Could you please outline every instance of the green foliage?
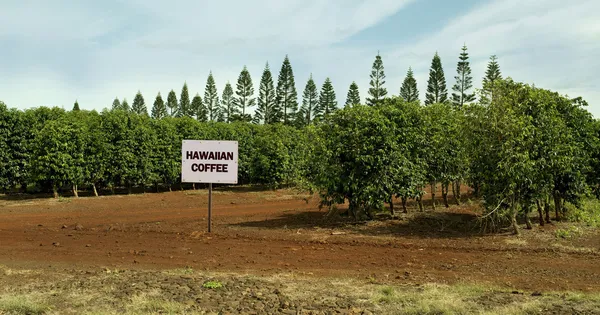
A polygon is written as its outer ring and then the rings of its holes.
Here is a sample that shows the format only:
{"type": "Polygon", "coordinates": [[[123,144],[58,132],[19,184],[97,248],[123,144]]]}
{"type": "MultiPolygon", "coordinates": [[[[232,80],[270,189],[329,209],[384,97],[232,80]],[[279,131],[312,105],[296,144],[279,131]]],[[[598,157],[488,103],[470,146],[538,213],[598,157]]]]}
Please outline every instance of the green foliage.
{"type": "Polygon", "coordinates": [[[408,68],[407,74],[404,80],[400,90],[400,96],[407,102],[413,102],[419,100],[419,93],[416,80],[415,80],[413,71],[411,67],[408,68]]]}
{"type": "Polygon", "coordinates": [[[234,92],[233,91],[231,84],[227,82],[222,94],[221,103],[223,113],[226,122],[230,122],[234,121],[241,116],[236,116],[234,92]]]}
{"type": "Polygon", "coordinates": [[[287,55],[286,55],[279,74],[276,92],[276,100],[277,106],[276,110],[280,112],[275,116],[281,117],[281,121],[285,124],[292,124],[298,109],[297,94],[292,66],[287,55]]]}
{"type": "Polygon", "coordinates": [[[345,105],[345,107],[348,107],[360,104],[361,99],[360,98],[359,89],[357,84],[353,81],[350,86],[348,91],[346,100],[345,105]]]}
{"type": "Polygon", "coordinates": [[[600,227],[600,200],[590,198],[586,198],[580,202],[580,206],[578,207],[570,203],[566,203],[567,215],[567,220],[574,222],[579,222],[591,227],[596,228],[600,227]]]}
{"type": "Polygon", "coordinates": [[[427,89],[426,96],[425,104],[428,105],[436,103],[444,103],[448,101],[448,93],[446,87],[446,81],[441,61],[441,59],[436,51],[432,61],[429,76],[427,89]]]}
{"type": "Polygon", "coordinates": [[[234,115],[232,115],[233,120],[237,121],[241,121],[250,122],[252,119],[251,115],[247,112],[247,108],[252,107],[256,105],[256,99],[253,97],[254,93],[254,88],[250,74],[245,65],[239,76],[237,83],[236,96],[234,100],[235,107],[234,108],[234,115]]]}
{"type": "Polygon", "coordinates": [[[205,106],[207,110],[207,115],[208,121],[214,121],[218,120],[219,116],[222,115],[220,109],[217,90],[214,78],[211,71],[207,79],[204,97],[203,101],[205,106]]]}
{"type": "Polygon", "coordinates": [[[143,97],[140,91],[138,91],[134,99],[134,101],[131,109],[134,113],[142,115],[148,115],[147,108],[143,97]]]}
{"type": "Polygon", "coordinates": [[[472,81],[471,70],[468,59],[469,58],[466,45],[462,46],[462,51],[459,57],[459,61],[457,65],[457,75],[455,77],[456,82],[452,89],[457,93],[452,93],[452,101],[454,105],[458,107],[462,107],[466,103],[473,102],[475,99],[475,93],[467,93],[472,87],[472,81]]]}
{"type": "Polygon", "coordinates": [[[151,117],[155,119],[161,119],[167,117],[168,113],[167,112],[167,108],[164,102],[160,93],[159,91],[154,102],[153,107],[151,113],[151,117]]]}
{"type": "Polygon", "coordinates": [[[128,112],[132,110],[126,98],[124,98],[121,104],[120,110],[122,110],[128,112]]]}
{"type": "Polygon", "coordinates": [[[385,82],[385,75],[383,63],[381,56],[378,53],[375,58],[370,76],[370,87],[368,91],[369,97],[367,97],[366,102],[367,105],[373,106],[381,103],[387,94],[387,90],[384,86],[385,82]]]}
{"type": "Polygon", "coordinates": [[[191,106],[189,95],[189,93],[187,83],[184,83],[179,101],[179,105],[177,113],[177,116],[181,117],[182,116],[192,117],[195,114],[191,106]]]}
{"type": "Polygon", "coordinates": [[[117,110],[122,109],[121,104],[118,98],[115,98],[112,104],[112,108],[113,110],[117,110]]]}
{"type": "Polygon", "coordinates": [[[299,116],[300,126],[307,125],[311,124],[315,118],[318,109],[319,103],[319,96],[316,85],[311,74],[308,80],[303,93],[303,100],[301,108],[299,112],[299,116]]]}
{"type": "Polygon", "coordinates": [[[205,122],[209,119],[207,117],[208,113],[207,110],[203,103],[201,96],[197,93],[192,100],[191,107],[192,112],[192,116],[195,116],[198,121],[205,122]]]}
{"type": "Polygon", "coordinates": [[[174,90],[171,90],[168,95],[167,100],[167,107],[169,108],[170,112],[170,116],[176,116],[178,113],[179,103],[178,105],[177,97],[174,90]]]}
{"type": "Polygon", "coordinates": [[[218,281],[208,281],[203,284],[204,289],[205,288],[212,289],[218,289],[223,287],[222,283],[218,281]]]}
{"type": "Polygon", "coordinates": [[[318,105],[315,111],[315,118],[320,120],[334,112],[337,108],[337,103],[336,96],[331,80],[327,77],[321,89],[318,105]]]}
{"type": "Polygon", "coordinates": [[[271,72],[268,63],[267,63],[262,75],[259,89],[258,106],[254,116],[253,122],[256,123],[272,124],[280,121],[281,117],[280,116],[281,110],[276,99],[276,93],[271,72]]]}
{"type": "Polygon", "coordinates": [[[80,111],[80,108],[77,100],[74,104],[72,111],[80,111]]]}
{"type": "Polygon", "coordinates": [[[492,55],[488,64],[486,72],[482,82],[483,88],[483,92],[481,96],[482,103],[487,104],[493,99],[494,93],[496,86],[496,82],[502,79],[500,68],[498,63],[496,55],[492,55]]]}

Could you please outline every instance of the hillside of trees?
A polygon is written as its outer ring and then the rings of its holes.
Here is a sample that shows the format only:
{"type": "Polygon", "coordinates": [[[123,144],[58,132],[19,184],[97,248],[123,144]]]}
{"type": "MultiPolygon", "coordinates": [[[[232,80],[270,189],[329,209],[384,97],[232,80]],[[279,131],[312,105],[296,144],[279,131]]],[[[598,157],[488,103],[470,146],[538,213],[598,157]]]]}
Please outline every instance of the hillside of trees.
{"type": "Polygon", "coordinates": [[[394,215],[392,198],[400,198],[405,212],[407,200],[415,200],[423,211],[423,198],[443,197],[443,206],[460,202],[460,184],[468,184],[482,201],[490,229],[511,225],[518,234],[516,216],[538,211],[540,224],[550,221],[550,211],[557,220],[565,215],[565,203],[576,205],[586,196],[600,195],[600,122],[587,111],[585,101],[503,77],[496,56],[491,56],[481,89],[474,89],[467,48],[463,47],[458,59],[454,84],[449,93],[439,54],[433,56],[424,102],[419,101],[419,89],[410,66],[397,96],[388,94],[382,57],[375,56],[368,93],[363,104],[356,83],[350,85],[344,106],[338,106],[331,79],[326,79],[319,90],[311,75],[299,100],[290,59],[285,57],[276,84],[267,63],[256,92],[250,74],[244,66],[235,88],[228,83],[219,95],[211,72],[208,78],[204,95],[190,97],[186,83],[178,95],[172,89],[165,99],[158,93],[149,112],[143,95],[139,91],[130,106],[126,99],[115,99],[111,107],[100,112],[83,110],[76,101],[72,110],[42,107],[25,110],[12,109],[0,102],[0,188],[7,192],[52,192],[56,198],[67,189],[76,197],[82,189],[98,192],[124,188],[131,192],[134,186],[145,190],[180,189],[181,141],[185,139],[237,140],[239,144],[239,183],[275,186],[290,185],[318,192],[323,206],[329,207],[348,202],[351,215],[357,219],[371,218],[387,204],[394,215]],[[431,194],[426,197],[424,188],[430,186],[431,194]],[[449,201],[450,190],[458,197],[449,201]]]}

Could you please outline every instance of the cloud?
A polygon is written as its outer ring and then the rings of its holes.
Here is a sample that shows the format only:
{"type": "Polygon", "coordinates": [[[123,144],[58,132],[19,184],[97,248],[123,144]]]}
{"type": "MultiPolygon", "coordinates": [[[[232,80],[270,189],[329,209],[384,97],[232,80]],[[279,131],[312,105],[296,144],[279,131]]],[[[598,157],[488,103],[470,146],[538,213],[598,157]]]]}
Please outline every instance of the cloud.
{"type": "MultiPolygon", "coordinates": [[[[600,24],[595,13],[600,10],[600,2],[595,0],[565,1],[550,0],[542,1],[495,0],[479,4],[460,16],[451,18],[447,25],[429,34],[422,34],[412,43],[402,40],[404,36],[412,38],[420,26],[415,24],[415,30],[398,31],[398,38],[389,38],[383,48],[344,41],[390,18],[402,18],[403,8],[414,0],[352,0],[324,1],[320,0],[200,1],[185,0],[174,3],[139,0],[109,0],[83,3],[64,0],[50,2],[39,0],[10,0],[0,3],[0,45],[7,48],[0,52],[0,69],[12,82],[0,85],[0,98],[10,105],[23,108],[48,104],[64,104],[68,109],[77,97],[82,107],[100,109],[111,104],[114,96],[131,100],[140,89],[149,105],[158,91],[165,95],[173,88],[178,95],[185,80],[192,94],[203,93],[209,71],[213,72],[220,93],[228,80],[234,85],[243,66],[248,65],[257,91],[264,64],[269,61],[275,81],[285,55],[289,54],[294,70],[299,96],[311,72],[319,87],[328,76],[332,79],[341,107],[352,80],[358,83],[363,101],[366,96],[372,62],[379,48],[385,65],[388,94],[397,94],[408,67],[413,66],[423,100],[431,59],[436,51],[440,53],[448,82],[447,87],[451,88],[461,45],[468,44],[475,86],[479,87],[490,54],[497,54],[503,75],[574,96],[582,96],[590,102],[592,112],[600,118],[600,82],[594,70],[600,68],[600,61],[594,57],[600,49],[600,24]],[[30,85],[35,85],[37,93],[31,93],[30,85]]],[[[425,11],[423,23],[427,23],[425,11]]]]}

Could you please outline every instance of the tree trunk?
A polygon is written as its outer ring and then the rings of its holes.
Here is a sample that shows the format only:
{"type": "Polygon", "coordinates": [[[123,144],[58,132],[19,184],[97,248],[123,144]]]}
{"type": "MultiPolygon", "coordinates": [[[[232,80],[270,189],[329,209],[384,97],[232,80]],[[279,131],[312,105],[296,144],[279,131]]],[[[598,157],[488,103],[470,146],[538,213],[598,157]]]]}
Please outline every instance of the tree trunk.
{"type": "Polygon", "coordinates": [[[532,223],[530,219],[531,204],[527,204],[524,209],[524,215],[527,229],[531,230],[533,227],[532,228],[532,223]]]}
{"type": "Polygon", "coordinates": [[[128,194],[132,194],[132,187],[131,183],[129,183],[127,184],[128,194]]]}
{"type": "MultiPolygon", "coordinates": [[[[455,183],[456,187],[453,192],[457,205],[460,205],[461,203],[460,198],[461,200],[461,180],[457,180],[455,183]]],[[[453,186],[454,188],[454,183],[453,186]]]]}
{"type": "Polygon", "coordinates": [[[407,208],[407,199],[404,195],[402,198],[401,196],[403,211],[403,213],[408,213],[407,208]]]}
{"type": "Polygon", "coordinates": [[[511,203],[511,224],[515,235],[520,235],[520,233],[517,222],[516,218],[517,216],[517,212],[516,199],[515,197],[511,198],[513,199],[511,203]]]}
{"type": "Polygon", "coordinates": [[[169,188],[169,192],[172,192],[172,184],[169,184],[168,186],[169,188]]]}
{"type": "Polygon", "coordinates": [[[111,194],[114,195],[115,193],[114,189],[114,185],[111,184],[110,186],[111,194]]]}
{"type": "Polygon", "coordinates": [[[159,185],[157,181],[155,184],[155,189],[158,194],[159,191],[159,185]]]}
{"type": "Polygon", "coordinates": [[[541,204],[539,200],[536,200],[537,209],[539,217],[539,220],[540,226],[544,226],[545,224],[543,216],[543,210],[541,204]]]}
{"type": "Polygon", "coordinates": [[[73,184],[72,187],[73,193],[76,198],[78,198],[78,196],[77,185],[73,184]]]}
{"type": "Polygon", "coordinates": [[[20,185],[20,189],[22,193],[26,193],[27,191],[27,184],[25,183],[20,185]]]}
{"type": "Polygon", "coordinates": [[[53,187],[53,195],[56,200],[57,198],[58,200],[59,196],[57,189],[56,184],[53,184],[52,189],[53,187]]]}
{"type": "Polygon", "coordinates": [[[436,184],[435,182],[431,183],[431,184],[432,206],[433,211],[437,210],[436,209],[435,199],[436,189],[436,184]]]}
{"type": "Polygon", "coordinates": [[[546,200],[544,202],[544,207],[546,223],[551,223],[550,214],[550,206],[546,197],[546,200]]]}
{"type": "Polygon", "coordinates": [[[390,212],[392,217],[396,216],[395,215],[393,200],[393,195],[390,195],[389,203],[390,207],[390,212]]]}
{"type": "Polygon", "coordinates": [[[554,199],[555,209],[555,219],[556,221],[560,221],[561,219],[560,212],[561,214],[561,200],[560,196],[556,191],[553,195],[554,199]]]}
{"type": "Polygon", "coordinates": [[[93,192],[96,197],[97,197],[99,196],[97,190],[95,183],[92,183],[93,192]]]}
{"type": "Polygon", "coordinates": [[[192,185],[193,186],[193,190],[196,190],[196,186],[194,182],[192,185]]]}
{"type": "Polygon", "coordinates": [[[449,208],[448,199],[448,197],[449,183],[443,183],[442,186],[442,193],[444,204],[446,208],[449,208]]]}
{"type": "Polygon", "coordinates": [[[419,211],[422,212],[424,212],[424,207],[423,203],[422,196],[418,196],[417,199],[419,207],[419,211]]]}

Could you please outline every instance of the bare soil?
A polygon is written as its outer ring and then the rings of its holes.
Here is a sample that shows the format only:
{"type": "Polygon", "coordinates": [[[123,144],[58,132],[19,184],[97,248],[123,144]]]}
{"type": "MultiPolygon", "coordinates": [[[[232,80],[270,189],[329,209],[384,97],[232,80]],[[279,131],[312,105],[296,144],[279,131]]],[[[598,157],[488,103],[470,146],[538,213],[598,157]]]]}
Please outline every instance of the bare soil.
{"type": "MultiPolygon", "coordinates": [[[[55,199],[0,196],[0,264],[16,270],[23,269],[46,270],[50,273],[67,269],[95,272],[104,268],[116,268],[140,272],[186,268],[207,272],[228,272],[267,276],[279,274],[293,274],[316,279],[336,277],[389,285],[454,284],[477,284],[535,292],[563,291],[600,292],[600,234],[593,229],[572,238],[564,239],[556,237],[556,230],[565,227],[564,223],[556,222],[542,227],[535,225],[533,230],[524,230],[522,236],[516,237],[507,232],[494,235],[482,235],[476,227],[477,204],[464,198],[462,204],[446,208],[438,201],[437,211],[433,212],[428,201],[426,213],[419,213],[415,204],[409,204],[409,214],[400,214],[395,218],[369,222],[358,222],[337,216],[326,217],[326,210],[318,210],[318,198],[289,190],[266,191],[240,187],[235,189],[217,188],[213,195],[212,233],[207,233],[207,190],[194,190],[147,194],[55,199]]],[[[399,201],[395,206],[396,211],[402,211],[399,201]]]]}

